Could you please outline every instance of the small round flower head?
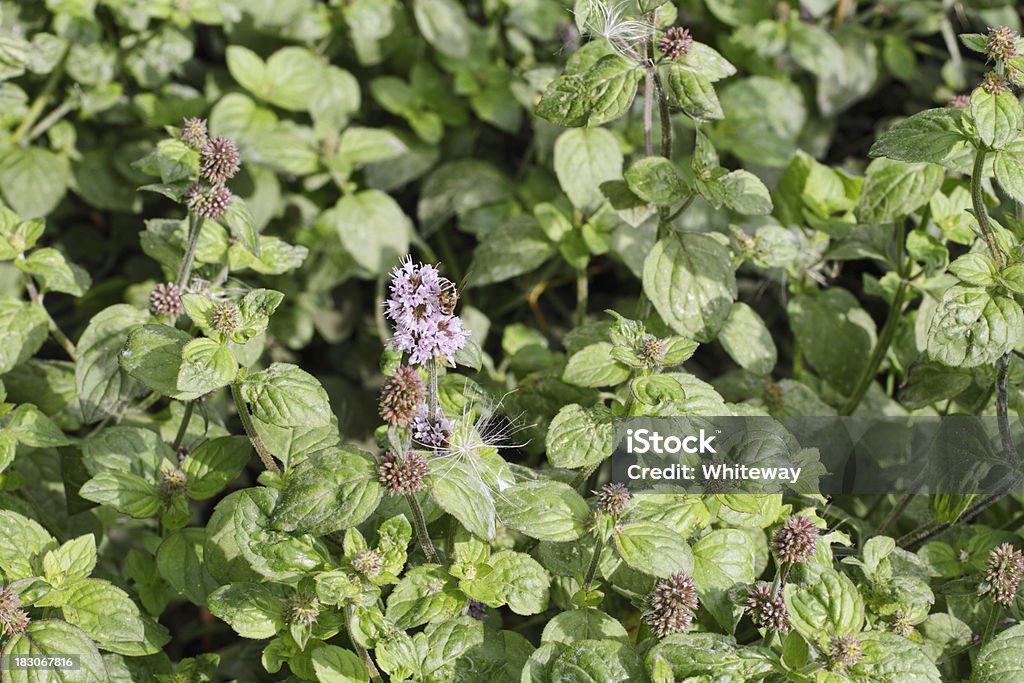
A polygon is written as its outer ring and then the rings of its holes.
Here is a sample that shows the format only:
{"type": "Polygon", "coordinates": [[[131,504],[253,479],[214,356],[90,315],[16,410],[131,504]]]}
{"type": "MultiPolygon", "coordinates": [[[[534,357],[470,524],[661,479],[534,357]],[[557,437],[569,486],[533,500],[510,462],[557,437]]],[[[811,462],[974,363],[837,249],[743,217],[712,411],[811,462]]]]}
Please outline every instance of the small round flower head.
{"type": "Polygon", "coordinates": [[[810,558],[816,550],[818,538],[818,530],[813,521],[806,517],[798,515],[793,515],[777,531],[772,541],[772,548],[779,560],[785,563],[794,564],[802,562],[810,558]]]}
{"type": "Polygon", "coordinates": [[[784,632],[791,629],[788,613],[785,605],[781,588],[772,593],[772,588],[770,584],[761,582],[752,587],[748,594],[745,606],[755,624],[771,631],[784,632]]]}
{"type": "Polygon", "coordinates": [[[0,620],[7,618],[16,610],[21,607],[21,603],[20,596],[14,591],[8,587],[0,591],[0,620]]]}
{"type": "Polygon", "coordinates": [[[995,72],[988,72],[983,79],[981,87],[985,92],[991,95],[997,95],[1009,90],[1009,82],[1004,76],[995,72]]]}
{"type": "Polygon", "coordinates": [[[240,313],[238,308],[234,303],[228,302],[223,302],[216,305],[209,315],[209,323],[211,328],[220,334],[229,335],[237,329],[240,321],[240,313]]]}
{"type": "Polygon", "coordinates": [[[429,472],[429,465],[423,456],[415,452],[408,452],[403,459],[390,452],[378,467],[378,477],[387,492],[391,495],[407,494],[421,489],[424,484],[424,478],[429,472]]]}
{"type": "Polygon", "coordinates": [[[169,282],[156,285],[152,291],[149,298],[150,309],[154,314],[159,315],[180,316],[184,311],[181,296],[181,289],[174,283],[169,282]]]}
{"type": "Polygon", "coordinates": [[[158,486],[158,490],[161,496],[165,499],[177,498],[184,494],[187,488],[187,480],[185,474],[179,469],[175,468],[164,471],[158,486]]]}
{"type": "Polygon", "coordinates": [[[964,94],[956,95],[950,99],[948,106],[953,109],[962,110],[968,107],[970,103],[970,95],[964,94]]]}
{"type": "Polygon", "coordinates": [[[288,607],[287,616],[287,623],[306,626],[311,625],[316,622],[320,611],[320,605],[319,601],[315,596],[311,595],[300,594],[295,596],[291,601],[288,607]]]}
{"type": "Polygon", "coordinates": [[[991,585],[991,596],[994,601],[1005,606],[1012,605],[1024,573],[1024,554],[1017,550],[1008,542],[992,550],[986,564],[985,578],[991,585]]]}
{"type": "Polygon", "coordinates": [[[382,559],[379,553],[371,549],[364,549],[357,554],[353,561],[353,566],[357,572],[367,577],[373,577],[380,573],[382,566],[382,559]]]}
{"type": "Polygon", "coordinates": [[[220,184],[233,177],[240,167],[240,156],[237,146],[229,139],[225,137],[214,137],[209,140],[203,146],[200,153],[201,161],[200,171],[203,177],[215,184],[220,184]]]}
{"type": "Polygon", "coordinates": [[[910,637],[914,631],[914,627],[908,615],[902,610],[897,610],[893,616],[893,620],[891,626],[893,633],[902,637],[910,637]]]}
{"type": "Polygon", "coordinates": [[[479,621],[485,620],[487,613],[487,605],[483,602],[472,599],[470,599],[467,605],[466,611],[467,615],[479,621]]]}
{"type": "Polygon", "coordinates": [[[694,614],[699,604],[697,592],[693,578],[686,573],[679,573],[659,581],[647,599],[647,609],[644,614],[644,619],[659,637],[686,630],[692,622],[694,614]]]}
{"type": "Polygon", "coordinates": [[[596,491],[594,491],[597,497],[597,507],[600,512],[611,515],[620,515],[630,502],[631,495],[627,487],[621,483],[614,482],[606,484],[596,491]]]}
{"type": "Polygon", "coordinates": [[[407,257],[391,274],[390,296],[385,303],[387,317],[395,323],[395,333],[389,343],[395,349],[409,354],[409,363],[419,365],[438,359],[443,359],[454,365],[454,353],[465,345],[468,336],[459,317],[442,309],[441,300],[442,284],[439,272],[431,265],[415,263],[407,257]]]}
{"type": "Polygon", "coordinates": [[[829,643],[826,657],[829,671],[842,672],[854,666],[861,659],[863,652],[860,642],[852,635],[832,637],[829,643]]]}
{"type": "Polygon", "coordinates": [[[1017,34],[1007,26],[991,27],[987,34],[986,46],[988,55],[992,60],[1007,61],[1018,55],[1017,46],[1017,34]]]}
{"type": "Polygon", "coordinates": [[[195,117],[191,117],[184,120],[181,131],[181,140],[194,149],[200,149],[208,142],[207,131],[207,120],[195,117]]]}
{"type": "Polygon", "coordinates": [[[693,39],[688,29],[680,27],[671,27],[665,33],[663,37],[658,44],[659,51],[669,59],[674,60],[686,55],[690,50],[693,43],[693,39]]]}
{"type": "Polygon", "coordinates": [[[215,219],[222,216],[233,200],[233,195],[227,187],[221,184],[215,185],[205,190],[198,184],[192,184],[189,189],[186,199],[186,205],[189,210],[206,219],[215,219]]]}
{"type": "Polygon", "coordinates": [[[379,396],[379,412],[381,417],[390,424],[398,426],[406,426],[413,422],[419,407],[423,402],[425,395],[425,386],[421,377],[412,367],[402,366],[397,369],[395,373],[385,381],[379,396]]]}
{"type": "Polygon", "coordinates": [[[433,448],[447,448],[453,429],[453,424],[451,420],[439,413],[432,419],[428,418],[426,406],[422,406],[412,422],[412,434],[414,441],[421,445],[433,448]]]}
{"type": "Polygon", "coordinates": [[[0,630],[4,636],[11,636],[24,633],[31,622],[31,620],[26,612],[22,609],[16,609],[9,617],[0,624],[0,630]]]}
{"type": "Polygon", "coordinates": [[[643,337],[636,354],[644,363],[648,367],[656,367],[660,364],[664,356],[664,349],[661,340],[654,336],[648,334],[643,337]]]}

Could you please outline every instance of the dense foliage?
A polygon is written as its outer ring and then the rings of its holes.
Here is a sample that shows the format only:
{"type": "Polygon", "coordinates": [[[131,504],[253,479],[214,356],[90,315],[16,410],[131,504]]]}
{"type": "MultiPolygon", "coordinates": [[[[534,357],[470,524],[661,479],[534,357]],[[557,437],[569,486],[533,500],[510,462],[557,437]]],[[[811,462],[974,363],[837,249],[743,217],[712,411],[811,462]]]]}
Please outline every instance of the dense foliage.
{"type": "Polygon", "coordinates": [[[984,496],[751,494],[710,487],[706,494],[632,493],[608,479],[617,416],[996,415],[1004,431],[1001,458],[1016,457],[1010,433],[1024,407],[1024,108],[1024,42],[1013,0],[796,1],[726,0],[407,0],[2,0],[0,16],[0,653],[79,656],[77,669],[56,674],[0,669],[6,681],[567,681],[1015,681],[1024,657],[1022,515],[1017,478],[984,496]]]}

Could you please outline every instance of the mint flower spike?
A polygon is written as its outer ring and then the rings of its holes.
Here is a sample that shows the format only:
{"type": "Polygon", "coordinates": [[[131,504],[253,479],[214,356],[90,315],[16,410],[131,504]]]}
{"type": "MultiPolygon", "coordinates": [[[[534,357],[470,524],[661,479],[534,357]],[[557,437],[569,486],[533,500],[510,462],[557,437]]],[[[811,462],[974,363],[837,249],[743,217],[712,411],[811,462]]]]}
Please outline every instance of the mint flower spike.
{"type": "Polygon", "coordinates": [[[389,452],[378,467],[378,478],[389,495],[396,495],[412,493],[423,488],[425,478],[429,471],[429,464],[423,456],[415,452],[409,452],[401,457],[389,452]]]}
{"type": "Polygon", "coordinates": [[[1018,588],[1024,575],[1024,553],[1015,549],[1010,543],[1005,543],[992,550],[986,564],[985,578],[991,586],[991,596],[994,601],[1004,606],[1011,606],[1015,600],[1018,588]]]}
{"type": "Polygon", "coordinates": [[[208,142],[207,131],[207,120],[195,117],[191,117],[184,120],[181,131],[181,140],[194,149],[200,149],[208,142]]]}
{"type": "Polygon", "coordinates": [[[989,58],[995,60],[1005,62],[1018,55],[1017,44],[1018,37],[1015,31],[1006,26],[990,27],[986,35],[986,50],[989,58]]]}
{"type": "Polygon", "coordinates": [[[784,632],[792,628],[781,588],[776,589],[773,593],[771,584],[761,582],[751,588],[748,594],[745,607],[755,624],[771,631],[784,632]]]}
{"type": "Polygon", "coordinates": [[[380,417],[393,426],[407,426],[412,423],[417,414],[418,407],[424,402],[426,390],[423,380],[413,368],[406,366],[402,366],[397,369],[394,374],[385,381],[380,392],[378,406],[380,417]]]}
{"type": "Polygon", "coordinates": [[[806,517],[798,515],[794,515],[788,519],[776,533],[771,544],[777,558],[782,562],[790,564],[797,564],[805,561],[814,555],[817,546],[818,536],[818,530],[813,521],[806,517]]]}
{"type": "Polygon", "coordinates": [[[681,27],[671,27],[665,32],[664,37],[658,42],[658,49],[666,58],[673,61],[688,54],[694,42],[692,37],[688,29],[681,27]]]}
{"type": "Polygon", "coordinates": [[[206,189],[196,183],[190,186],[186,199],[186,204],[189,209],[205,219],[217,219],[223,215],[233,200],[233,194],[225,185],[215,185],[206,189]]]}
{"type": "Polygon", "coordinates": [[[182,292],[180,288],[174,283],[169,282],[158,284],[152,291],[149,298],[150,309],[153,313],[159,315],[179,316],[183,314],[184,310],[181,298],[182,292]]]}
{"type": "Polygon", "coordinates": [[[442,278],[434,266],[414,262],[407,256],[399,266],[393,269],[390,296],[385,303],[386,315],[395,325],[395,333],[389,343],[393,349],[409,354],[409,362],[413,365],[423,365],[436,360],[443,360],[449,365],[454,365],[454,353],[465,346],[468,335],[459,316],[445,311],[441,301],[442,291],[442,278]]]}
{"type": "Polygon", "coordinates": [[[200,151],[201,165],[200,169],[201,175],[215,185],[221,184],[235,175],[240,167],[240,156],[237,146],[229,139],[225,137],[214,137],[205,143],[200,151]]]}
{"type": "Polygon", "coordinates": [[[647,609],[644,613],[644,619],[656,634],[661,637],[674,633],[685,631],[691,624],[695,613],[699,605],[699,599],[693,578],[687,573],[679,573],[659,581],[647,599],[647,609]]]}

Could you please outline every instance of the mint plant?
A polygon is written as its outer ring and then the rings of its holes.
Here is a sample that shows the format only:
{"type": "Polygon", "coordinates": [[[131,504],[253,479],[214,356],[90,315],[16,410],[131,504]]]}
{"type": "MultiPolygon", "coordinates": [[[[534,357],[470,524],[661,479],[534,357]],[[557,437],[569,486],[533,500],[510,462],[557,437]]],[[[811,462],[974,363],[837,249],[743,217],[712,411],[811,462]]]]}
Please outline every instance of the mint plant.
{"type": "Polygon", "coordinates": [[[0,681],[350,681],[790,681],[1015,681],[1024,644],[1019,596],[1024,570],[1018,462],[1024,347],[1024,53],[1020,8],[1011,2],[756,2],[739,0],[466,2],[422,0],[140,3],[53,0],[0,6],[0,493],[0,681]],[[934,422],[933,461],[960,464],[981,443],[986,456],[971,465],[985,489],[921,489],[917,472],[901,472],[891,491],[823,496],[818,485],[845,474],[778,424],[729,445],[761,465],[784,443],[802,479],[761,485],[712,476],[683,491],[664,482],[644,491],[625,485],[614,469],[624,421],[778,419],[842,426],[875,417],[934,422]],[[48,671],[11,665],[20,657],[51,658],[48,671]]]}

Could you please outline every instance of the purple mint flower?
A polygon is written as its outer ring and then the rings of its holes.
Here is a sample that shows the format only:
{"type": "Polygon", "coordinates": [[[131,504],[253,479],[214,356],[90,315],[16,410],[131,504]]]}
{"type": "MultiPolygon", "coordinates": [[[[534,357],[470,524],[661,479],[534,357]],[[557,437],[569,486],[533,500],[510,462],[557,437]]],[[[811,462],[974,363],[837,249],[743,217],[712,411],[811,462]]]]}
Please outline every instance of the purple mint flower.
{"type": "Polygon", "coordinates": [[[459,317],[443,311],[440,300],[442,289],[440,275],[435,267],[427,264],[417,264],[407,257],[402,262],[400,266],[393,269],[390,296],[385,303],[387,317],[395,323],[395,333],[390,342],[392,348],[409,354],[409,362],[414,365],[421,365],[441,358],[454,365],[454,354],[465,345],[468,336],[459,317]]]}
{"type": "Polygon", "coordinates": [[[439,413],[432,419],[428,417],[426,408],[424,405],[412,422],[412,434],[415,441],[425,446],[437,448],[443,448],[447,446],[453,430],[453,425],[452,421],[439,413]]]}

